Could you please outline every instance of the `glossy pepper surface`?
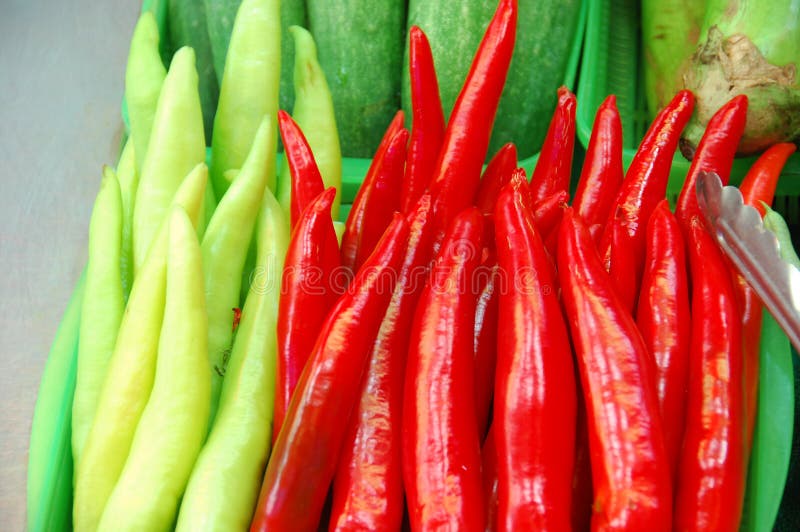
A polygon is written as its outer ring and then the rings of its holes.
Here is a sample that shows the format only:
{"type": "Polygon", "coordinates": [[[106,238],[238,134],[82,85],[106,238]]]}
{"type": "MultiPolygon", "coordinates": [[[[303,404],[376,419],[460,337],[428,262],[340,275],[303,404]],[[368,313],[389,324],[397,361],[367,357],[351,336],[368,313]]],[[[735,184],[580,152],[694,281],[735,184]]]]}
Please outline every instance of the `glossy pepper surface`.
{"type": "Polygon", "coordinates": [[[636,317],[637,325],[647,346],[654,374],[667,451],[674,480],[683,436],[685,414],[691,328],[688,273],[686,269],[686,254],[684,241],[679,225],[666,200],[662,200],[655,209],[647,224],[645,266],[636,317]]]}
{"type": "Polygon", "coordinates": [[[490,214],[494,212],[494,207],[502,189],[511,179],[512,174],[517,167],[517,151],[516,146],[512,143],[507,143],[500,148],[491,159],[484,170],[475,200],[475,204],[483,214],[490,214]]]}
{"type": "Polygon", "coordinates": [[[672,161],[683,129],[691,116],[694,105],[694,96],[688,91],[680,91],[658,115],[643,139],[626,174],[613,204],[600,241],[599,250],[607,268],[616,279],[623,279],[624,286],[619,287],[627,292],[626,305],[633,314],[644,267],[645,237],[647,222],[656,205],[665,197],[672,161]],[[612,251],[612,246],[616,247],[616,251],[612,251]]]}
{"type": "Polygon", "coordinates": [[[524,204],[519,192],[508,186],[499,198],[495,213],[495,225],[498,260],[501,274],[506,276],[506,288],[500,291],[498,325],[498,348],[495,384],[493,428],[497,455],[498,483],[498,530],[523,530],[568,529],[570,525],[571,495],[574,455],[569,451],[575,444],[576,388],[571,346],[549,260],[530,211],[524,204]]]}
{"type": "MultiPolygon", "coordinates": [[[[280,0],[242,0],[236,12],[224,61],[224,70],[217,73],[222,76],[218,104],[214,119],[210,175],[216,197],[221,199],[230,184],[225,175],[228,170],[241,168],[251,146],[260,121],[264,115],[276,118],[279,104],[280,66],[281,51],[280,0]]],[[[274,171],[268,184],[271,191],[275,190],[274,171]]]]}
{"type": "Polygon", "coordinates": [[[630,314],[614,291],[613,286],[593,246],[590,234],[581,220],[568,207],[562,220],[558,250],[558,268],[563,300],[577,357],[581,383],[587,412],[594,495],[592,530],[671,530],[672,510],[672,489],[655,388],[646,360],[648,356],[644,342],[630,314]]]}
{"type": "Polygon", "coordinates": [[[277,329],[278,353],[274,427],[272,437],[274,443],[282,426],[283,420],[299,378],[309,357],[326,316],[338,297],[335,272],[339,264],[338,247],[330,215],[330,208],[335,195],[335,189],[329,188],[312,201],[304,211],[292,235],[286,255],[282,277],[277,329]]]}
{"type": "Polygon", "coordinates": [[[676,204],[675,213],[685,232],[694,217],[701,216],[696,195],[696,186],[699,173],[703,171],[711,171],[716,173],[720,178],[724,186],[728,183],[736,149],[744,130],[748,104],[747,95],[740,95],[731,99],[716,112],[709,121],[704,134],[693,156],[690,167],[676,204]]]}
{"type": "Polygon", "coordinates": [[[739,529],[745,485],[744,440],[744,398],[741,326],[729,269],[716,243],[696,216],[689,222],[687,244],[692,280],[692,324],[686,421],[675,496],[675,527],[681,530],[702,530],[731,531],[739,529]]]}
{"type": "MultiPolygon", "coordinates": [[[[599,108],[596,114],[581,174],[576,190],[573,204],[576,214],[582,218],[590,229],[598,225],[604,226],[623,179],[622,148],[622,126],[614,95],[609,95],[599,108]]],[[[593,235],[599,231],[592,230],[593,235]]]]}
{"type": "Polygon", "coordinates": [[[169,246],[166,269],[166,296],[153,387],[138,423],[125,465],[103,511],[97,530],[102,531],[125,530],[162,530],[171,527],[177,515],[178,505],[207,432],[211,388],[207,348],[207,325],[201,253],[195,229],[185,211],[176,206],[169,216],[169,246]]]}
{"type": "Polygon", "coordinates": [[[403,386],[410,331],[418,298],[424,286],[430,260],[432,243],[430,195],[423,195],[414,210],[408,214],[409,234],[404,259],[397,273],[397,281],[370,355],[369,364],[361,386],[359,402],[352,416],[333,484],[333,500],[330,525],[330,530],[396,530],[400,528],[404,507],[402,479],[400,426],[403,406],[403,386]]]}
{"type": "Polygon", "coordinates": [[[405,169],[405,175],[401,198],[401,211],[407,213],[412,211],[417,201],[427,189],[431,179],[444,136],[445,122],[434,63],[430,44],[424,32],[417,26],[412,26],[409,31],[408,53],[409,57],[409,73],[412,117],[412,124],[405,169]]]}
{"type": "MultiPolygon", "coordinates": [[[[138,423],[152,390],[165,305],[166,269],[169,238],[168,223],[163,223],[147,257],[134,283],[117,333],[117,337],[95,413],[95,419],[86,442],[82,459],[76,472],[73,508],[73,529],[79,532],[96,530],[105,505],[118,480],[127,459],[138,423]]],[[[172,204],[184,209],[196,225],[200,217],[208,175],[206,165],[202,162],[186,178],[176,193],[172,204]]]]}
{"type": "Polygon", "coordinates": [[[381,321],[393,291],[396,273],[402,259],[408,228],[404,219],[398,215],[389,227],[375,251],[328,315],[308,362],[302,374],[268,464],[251,527],[251,531],[282,530],[316,530],[328,490],[336,469],[347,427],[346,421],[357,403],[361,379],[381,321]]]}
{"type": "Polygon", "coordinates": [[[473,338],[475,294],[471,285],[474,272],[480,260],[482,229],[481,216],[477,208],[469,208],[455,218],[433,266],[428,284],[420,297],[411,334],[405,383],[403,419],[403,474],[411,529],[415,531],[448,528],[455,530],[482,530],[484,523],[484,506],[482,501],[480,444],[474,402],[474,381],[473,338]]]}
{"type": "Polygon", "coordinates": [[[486,157],[491,131],[513,52],[517,25],[518,0],[501,0],[483,36],[460,93],[455,103],[446,127],[441,151],[434,171],[430,189],[434,202],[434,211],[437,228],[434,242],[439,246],[454,217],[471,204],[479,185],[482,165],[486,157]]]}
{"type": "Polygon", "coordinates": [[[274,410],[276,361],[277,355],[276,326],[283,261],[289,241],[289,223],[283,210],[270,191],[266,190],[263,197],[256,234],[258,253],[255,279],[247,295],[220,397],[218,415],[193,469],[182,499],[176,528],[177,532],[203,530],[245,530],[249,524],[253,508],[256,502],[270,449],[272,422],[274,410]]]}
{"type": "MultiPolygon", "coordinates": [[[[290,26],[287,31],[291,34],[294,51],[294,105],[292,111],[292,118],[302,130],[312,152],[325,188],[333,187],[337,189],[337,195],[331,208],[333,220],[338,219],[341,199],[342,177],[342,157],[331,92],[321,66],[318,61],[316,44],[310,32],[299,26],[290,26]]],[[[292,182],[288,159],[284,159],[277,187],[277,198],[286,211],[290,213],[292,182]]],[[[283,18],[291,8],[284,1],[280,12],[283,18]]],[[[301,5],[304,12],[304,2],[293,2],[301,5]]]]}
{"type": "Polygon", "coordinates": [[[556,192],[569,190],[575,134],[576,97],[567,88],[562,86],[558,90],[558,97],[555,111],[552,118],[535,168],[532,173],[530,184],[534,201],[538,201],[556,192]]]}
{"type": "Polygon", "coordinates": [[[276,133],[274,121],[265,116],[260,125],[246,160],[212,215],[201,242],[208,323],[208,351],[211,376],[211,406],[209,427],[213,426],[231,347],[233,337],[231,309],[239,306],[243,274],[248,253],[269,173],[274,172],[275,158],[274,146],[276,133]]]}
{"type": "Polygon", "coordinates": [[[409,133],[403,126],[392,132],[394,122],[387,133],[392,135],[380,147],[353,202],[342,238],[341,251],[341,264],[347,269],[355,273],[371,253],[391,220],[394,213],[400,210],[400,202],[409,133]]]}
{"type": "Polygon", "coordinates": [[[292,228],[296,224],[305,207],[325,189],[322,177],[308,142],[299,126],[287,112],[280,110],[278,114],[278,122],[290,175],[290,218],[292,228]]]}

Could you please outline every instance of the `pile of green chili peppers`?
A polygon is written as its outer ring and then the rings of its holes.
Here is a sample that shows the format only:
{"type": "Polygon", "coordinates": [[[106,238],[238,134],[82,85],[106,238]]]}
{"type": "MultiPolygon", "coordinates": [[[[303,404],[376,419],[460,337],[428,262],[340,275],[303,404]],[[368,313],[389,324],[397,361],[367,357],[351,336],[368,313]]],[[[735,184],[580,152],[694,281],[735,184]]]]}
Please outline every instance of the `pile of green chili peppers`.
{"type": "MultiPolygon", "coordinates": [[[[91,217],[87,271],[81,313],[77,377],[72,418],[74,477],[73,525],[75,530],[158,530],[176,525],[179,530],[247,528],[257,498],[271,442],[276,362],[276,326],[283,263],[289,240],[289,170],[284,164],[279,176],[277,111],[281,76],[280,0],[243,0],[235,13],[213,117],[206,113],[197,51],[185,45],[166,58],[156,15],[150,10],[142,13],[132,37],[124,85],[130,130],[115,169],[106,166],[91,217]]],[[[295,100],[292,118],[306,131],[326,187],[341,189],[341,156],[330,92],[316,57],[316,45],[307,30],[293,26],[295,100]]]]}

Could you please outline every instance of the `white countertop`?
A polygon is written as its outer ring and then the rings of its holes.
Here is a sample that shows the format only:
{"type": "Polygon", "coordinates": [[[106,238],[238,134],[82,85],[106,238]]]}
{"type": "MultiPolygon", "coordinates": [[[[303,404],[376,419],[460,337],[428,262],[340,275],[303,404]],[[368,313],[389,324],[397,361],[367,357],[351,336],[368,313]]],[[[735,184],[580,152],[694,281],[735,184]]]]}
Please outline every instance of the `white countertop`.
{"type": "Polygon", "coordinates": [[[58,324],[85,261],[89,215],[104,164],[114,164],[121,131],[120,107],[128,47],[140,2],[113,0],[108,2],[28,0],[5,1],[0,24],[0,232],[0,354],[2,366],[0,373],[0,529],[7,531],[25,530],[28,447],[31,421],[42,370],[58,324]]]}

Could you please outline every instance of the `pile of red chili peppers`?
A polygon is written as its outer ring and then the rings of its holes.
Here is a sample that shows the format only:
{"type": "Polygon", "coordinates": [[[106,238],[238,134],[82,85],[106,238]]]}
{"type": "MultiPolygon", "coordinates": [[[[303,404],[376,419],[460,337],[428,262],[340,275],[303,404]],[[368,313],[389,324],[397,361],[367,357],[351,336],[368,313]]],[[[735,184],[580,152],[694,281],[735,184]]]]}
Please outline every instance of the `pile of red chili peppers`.
{"type": "MultiPolygon", "coordinates": [[[[405,521],[411,530],[584,530],[738,530],[755,408],[761,304],[745,282],[733,272],[705,227],[696,202],[695,183],[700,171],[715,171],[726,183],[745,120],[747,98],[735,97],[714,116],[696,153],[674,213],[665,199],[671,161],[694,104],[692,93],[681,91],[653,122],[627,172],[623,172],[621,121],[612,95],[599,107],[576,192],[570,203],[570,180],[575,132],[575,96],[562,87],[543,149],[529,182],[510,143],[497,152],[482,173],[492,124],[510,62],[516,31],[516,0],[502,0],[485,34],[447,125],[444,121],[430,47],[421,29],[410,30],[410,64],[413,111],[410,134],[400,112],[387,130],[352,208],[339,248],[329,214],[334,190],[325,191],[307,144],[289,116],[281,114],[281,131],[295,182],[292,203],[293,236],[286,260],[278,326],[279,361],[273,446],[251,530],[399,530],[405,521]]],[[[766,152],[741,184],[748,204],[771,203],[778,175],[793,146],[780,144],[766,152]]]]}

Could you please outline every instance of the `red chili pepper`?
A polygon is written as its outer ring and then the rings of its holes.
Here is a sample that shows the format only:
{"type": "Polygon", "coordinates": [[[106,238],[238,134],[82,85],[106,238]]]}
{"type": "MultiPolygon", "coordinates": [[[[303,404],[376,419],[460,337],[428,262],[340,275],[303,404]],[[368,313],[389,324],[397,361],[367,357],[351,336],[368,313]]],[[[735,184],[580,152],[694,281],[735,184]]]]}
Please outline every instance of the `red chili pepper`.
{"type": "Polygon", "coordinates": [[[658,204],[647,225],[645,269],[642,281],[636,321],[649,352],[655,381],[670,468],[674,480],[677,470],[677,464],[683,437],[691,326],[688,274],[686,270],[686,256],[684,240],[678,223],[665,198],[658,204]]]}
{"type": "Polygon", "coordinates": [[[565,191],[558,191],[534,203],[532,208],[534,221],[537,232],[544,238],[558,228],[564,209],[568,204],[569,198],[569,192],[565,191]]]}
{"type": "Polygon", "coordinates": [[[479,185],[482,165],[486,157],[492,127],[514,49],[517,23],[517,0],[501,0],[483,36],[460,93],[452,110],[430,187],[436,219],[436,228],[435,246],[438,247],[455,216],[472,203],[479,185]]]}
{"type": "Polygon", "coordinates": [[[273,441],[277,439],[283,420],[302,370],[312,351],[317,336],[328,312],[335,302],[339,292],[332,284],[334,271],[339,266],[338,245],[331,217],[331,206],[336,192],[335,188],[329,188],[312,201],[303,212],[292,234],[284,264],[277,322],[277,353],[273,441]]]}
{"type": "MultiPolygon", "coordinates": [[[[517,153],[516,146],[509,142],[501,147],[493,157],[488,164],[482,175],[478,191],[476,195],[475,204],[483,214],[492,213],[497,200],[503,187],[510,181],[512,174],[517,167],[517,153]]],[[[526,178],[523,169],[523,178],[526,178]]]]}
{"type": "Polygon", "coordinates": [[[455,218],[433,266],[430,278],[419,300],[411,334],[405,385],[403,420],[403,473],[411,530],[427,530],[437,528],[467,531],[484,529],[484,506],[482,501],[480,444],[475,413],[474,390],[473,332],[476,298],[472,284],[474,272],[480,260],[482,228],[481,216],[477,208],[469,208],[455,218]]]}
{"type": "Polygon", "coordinates": [[[580,178],[578,182],[573,205],[576,214],[582,218],[589,227],[606,222],[623,179],[622,145],[622,126],[614,95],[609,95],[597,110],[580,178]]]}
{"type": "Polygon", "coordinates": [[[728,183],[737,146],[744,130],[748,104],[747,95],[740,95],[731,99],[716,112],[710,120],[696,150],[677,202],[675,213],[685,231],[694,216],[701,216],[696,195],[696,184],[699,173],[703,171],[710,171],[718,174],[724,186],[728,183]]]}
{"type": "Polygon", "coordinates": [[[417,201],[427,188],[431,180],[443,141],[445,126],[444,117],[432,52],[426,34],[415,24],[409,31],[409,57],[410,89],[412,113],[412,125],[405,170],[405,177],[401,197],[401,212],[409,213],[413,210],[417,201]]]}
{"type": "Polygon", "coordinates": [[[575,445],[576,392],[570,340],[562,313],[555,279],[550,276],[550,262],[534,223],[533,215],[525,206],[520,194],[509,187],[500,196],[495,213],[498,262],[501,272],[507,277],[508,289],[500,292],[498,324],[498,345],[493,424],[498,466],[498,530],[569,530],[571,521],[571,497],[574,456],[570,451],[575,445]]]}
{"type": "Polygon", "coordinates": [[[646,226],[650,216],[658,203],[665,197],[672,163],[681,133],[692,114],[694,103],[694,97],[691,92],[685,90],[677,93],[670,103],[658,114],[641,143],[627,172],[613,205],[598,248],[602,259],[614,278],[622,279],[629,291],[625,306],[634,312],[644,264],[646,226]],[[612,240],[617,238],[620,249],[614,253],[617,260],[610,261],[612,240]]]}
{"type": "Polygon", "coordinates": [[[341,297],[328,315],[315,344],[314,350],[302,374],[268,464],[250,531],[283,530],[316,530],[345,436],[347,421],[358,399],[361,378],[380,323],[388,304],[408,233],[408,226],[402,216],[397,215],[376,249],[358,273],[347,292],[341,297]]]}
{"type": "Polygon", "coordinates": [[[755,161],[742,181],[739,187],[744,199],[744,203],[755,207],[763,218],[765,210],[761,202],[771,204],[773,199],[782,170],[789,157],[796,151],[797,147],[791,143],[779,143],[771,146],[755,161]]]}
{"type": "Polygon", "coordinates": [[[497,530],[498,491],[498,468],[497,453],[494,435],[494,427],[492,423],[489,429],[487,436],[482,448],[481,452],[483,480],[482,486],[483,492],[483,499],[486,509],[485,532],[493,532],[497,530]]]}
{"type": "Polygon", "coordinates": [[[576,427],[575,436],[576,442],[574,454],[574,473],[572,479],[572,507],[571,516],[572,530],[578,531],[589,530],[593,511],[593,496],[592,469],[590,453],[588,421],[585,402],[581,400],[584,396],[580,383],[580,377],[576,370],[576,386],[578,399],[576,414],[576,427]]]}
{"type": "MultiPolygon", "coordinates": [[[[732,267],[736,297],[742,318],[742,327],[745,391],[746,439],[748,450],[750,447],[756,418],[759,374],[760,345],[763,305],[760,299],[743,276],[732,267]]],[[[745,204],[755,207],[763,218],[764,210],[762,202],[771,205],[781,172],[788,158],[797,149],[794,144],[780,143],[772,146],[763,153],[752,166],[742,181],[740,188],[745,204]]],[[[750,456],[748,451],[745,456],[750,456]]]]}
{"type": "Polygon", "coordinates": [[[557,192],[569,190],[575,135],[576,98],[565,86],[558,88],[558,98],[556,108],[552,118],[535,167],[533,171],[530,183],[534,201],[538,201],[557,192]]]}
{"type": "MultiPolygon", "coordinates": [[[[641,272],[637,272],[639,261],[633,258],[627,231],[620,219],[612,219],[605,227],[605,234],[610,236],[609,254],[607,269],[615,290],[625,308],[633,315],[636,307],[639,287],[638,277],[641,277],[641,272]]],[[[641,268],[644,269],[644,253],[641,259],[641,268]]]]}
{"type": "Polygon", "coordinates": [[[401,434],[397,428],[401,425],[404,375],[411,325],[418,299],[423,288],[431,253],[431,197],[425,194],[419,200],[415,211],[409,214],[409,236],[404,259],[397,274],[398,280],[379,329],[370,357],[369,365],[360,389],[360,400],[352,416],[334,480],[330,530],[400,530],[404,507],[401,458],[401,434]]]}
{"type": "Polygon", "coordinates": [[[373,250],[391,220],[394,213],[400,210],[400,195],[403,184],[403,175],[409,134],[407,130],[401,127],[392,136],[385,145],[382,143],[353,202],[342,238],[341,251],[342,265],[351,271],[356,272],[373,250]]]}
{"type": "Polygon", "coordinates": [[[744,441],[744,400],[741,325],[728,266],[712,237],[704,228],[699,217],[690,220],[686,229],[692,288],[692,324],[685,431],[678,473],[678,482],[675,497],[675,530],[697,530],[734,531],[739,529],[745,484],[744,441]]]}
{"type": "MultiPolygon", "coordinates": [[[[479,272],[476,276],[478,292],[475,315],[474,337],[475,381],[475,400],[479,434],[482,441],[487,432],[489,423],[494,389],[497,348],[497,337],[499,269],[497,263],[496,255],[493,244],[487,251],[487,256],[479,268],[479,272]]],[[[492,242],[495,237],[491,236],[492,242]]]]}
{"type": "Polygon", "coordinates": [[[669,470],[654,383],[646,364],[647,350],[633,319],[618,297],[594,247],[588,229],[570,208],[566,208],[561,225],[557,261],[562,296],[577,356],[582,388],[587,411],[594,491],[593,530],[671,530],[672,493],[669,470]]]}
{"type": "Polygon", "coordinates": [[[279,128],[291,176],[291,197],[290,208],[291,224],[293,228],[306,206],[324,190],[324,183],[310,147],[301,129],[288,113],[282,110],[278,111],[279,128]]]}

